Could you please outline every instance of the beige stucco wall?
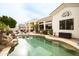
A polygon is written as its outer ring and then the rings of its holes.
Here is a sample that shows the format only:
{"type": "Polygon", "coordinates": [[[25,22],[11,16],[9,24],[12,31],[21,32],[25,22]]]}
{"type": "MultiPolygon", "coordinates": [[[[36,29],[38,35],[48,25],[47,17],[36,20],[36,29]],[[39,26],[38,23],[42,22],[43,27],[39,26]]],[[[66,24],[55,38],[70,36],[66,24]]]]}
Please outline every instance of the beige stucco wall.
{"type": "Polygon", "coordinates": [[[53,16],[51,15],[53,17],[52,21],[53,20],[52,22],[53,32],[56,33],[57,37],[60,31],[61,32],[65,32],[72,33],[72,37],[75,38],[79,38],[79,7],[66,7],[60,11],[53,16]],[[59,30],[59,21],[62,20],[69,19],[72,18],[74,19],[74,30],[59,30]],[[66,11],[71,11],[71,15],[70,16],[64,17],[60,16],[66,11]]]}

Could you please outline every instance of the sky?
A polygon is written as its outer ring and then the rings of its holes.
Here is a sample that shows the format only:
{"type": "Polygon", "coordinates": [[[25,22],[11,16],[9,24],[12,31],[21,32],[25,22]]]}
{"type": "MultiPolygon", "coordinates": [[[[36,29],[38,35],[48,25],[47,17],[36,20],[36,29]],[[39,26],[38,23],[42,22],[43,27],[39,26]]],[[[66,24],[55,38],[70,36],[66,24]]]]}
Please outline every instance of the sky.
{"type": "Polygon", "coordinates": [[[36,19],[37,17],[37,19],[42,18],[47,16],[61,4],[62,3],[0,3],[0,16],[4,16],[3,15],[12,17],[13,18],[17,21],[18,24],[23,24],[32,19],[36,19]]]}

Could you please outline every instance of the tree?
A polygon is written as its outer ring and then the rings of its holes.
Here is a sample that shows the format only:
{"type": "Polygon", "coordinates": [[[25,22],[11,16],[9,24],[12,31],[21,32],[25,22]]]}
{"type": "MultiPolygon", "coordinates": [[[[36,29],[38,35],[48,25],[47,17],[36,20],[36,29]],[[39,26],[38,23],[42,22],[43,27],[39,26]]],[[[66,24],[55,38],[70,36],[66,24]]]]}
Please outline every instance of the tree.
{"type": "Polygon", "coordinates": [[[9,24],[9,20],[7,16],[2,16],[0,19],[0,21],[7,25],[9,24]]]}
{"type": "Polygon", "coordinates": [[[14,28],[15,27],[17,23],[13,18],[9,17],[9,24],[10,28],[14,28]]]}
{"type": "Polygon", "coordinates": [[[7,31],[8,27],[2,22],[0,22],[0,30],[2,30],[6,29],[7,31]]]}
{"type": "Polygon", "coordinates": [[[1,18],[0,16],[0,21],[3,22],[3,23],[11,28],[14,28],[15,27],[17,23],[13,18],[6,16],[2,16],[1,18]]]}

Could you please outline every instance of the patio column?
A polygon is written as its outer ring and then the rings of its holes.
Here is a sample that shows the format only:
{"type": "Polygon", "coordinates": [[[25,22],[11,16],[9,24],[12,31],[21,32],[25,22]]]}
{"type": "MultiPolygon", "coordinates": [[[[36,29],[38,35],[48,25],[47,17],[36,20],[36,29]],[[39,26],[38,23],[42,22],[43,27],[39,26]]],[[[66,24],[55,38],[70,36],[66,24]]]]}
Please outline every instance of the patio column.
{"type": "Polygon", "coordinates": [[[44,30],[46,30],[46,25],[44,20],[43,24],[44,22],[44,30]]]}
{"type": "Polygon", "coordinates": [[[52,21],[52,31],[53,29],[53,19],[52,21]]]}
{"type": "Polygon", "coordinates": [[[38,31],[40,31],[39,22],[38,24],[38,31]]]}
{"type": "MultiPolygon", "coordinates": [[[[36,32],[35,26],[34,28],[34,32],[36,32]]],[[[34,25],[36,25],[36,22],[34,22],[34,25]]]]}
{"type": "Polygon", "coordinates": [[[30,27],[30,22],[29,25],[29,33],[30,31],[31,28],[30,27]]]}
{"type": "MultiPolygon", "coordinates": [[[[53,19],[52,21],[52,31],[53,29],[53,19]]],[[[52,34],[54,35],[53,31],[52,34]]]]}

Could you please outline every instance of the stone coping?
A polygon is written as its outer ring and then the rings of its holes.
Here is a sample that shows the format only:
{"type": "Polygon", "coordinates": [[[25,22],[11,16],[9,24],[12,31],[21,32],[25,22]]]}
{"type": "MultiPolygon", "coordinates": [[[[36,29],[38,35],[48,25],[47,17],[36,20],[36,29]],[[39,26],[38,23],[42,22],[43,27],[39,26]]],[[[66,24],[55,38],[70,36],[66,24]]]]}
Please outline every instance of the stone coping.
{"type": "Polygon", "coordinates": [[[78,51],[79,51],[79,46],[77,42],[72,41],[69,39],[62,38],[56,37],[49,35],[39,34],[33,33],[29,33],[26,35],[31,35],[42,36],[50,40],[51,41],[55,41],[65,43],[72,47],[78,51]]]}

